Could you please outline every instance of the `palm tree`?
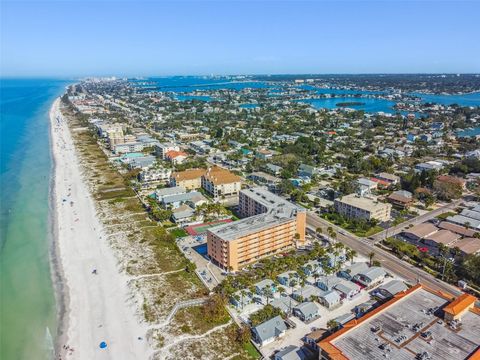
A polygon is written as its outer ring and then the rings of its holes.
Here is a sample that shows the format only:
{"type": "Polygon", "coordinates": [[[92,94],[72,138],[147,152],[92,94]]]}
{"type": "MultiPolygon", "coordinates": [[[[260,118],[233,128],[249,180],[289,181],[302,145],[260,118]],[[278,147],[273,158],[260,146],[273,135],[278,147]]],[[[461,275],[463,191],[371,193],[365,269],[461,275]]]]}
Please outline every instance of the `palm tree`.
{"type": "Polygon", "coordinates": [[[350,248],[348,248],[346,252],[346,259],[352,263],[354,258],[357,256],[357,252],[354,250],[350,248]]]}
{"type": "Polygon", "coordinates": [[[244,299],[247,294],[247,292],[244,288],[242,291],[241,289],[241,306],[243,310],[244,304],[244,299]]]}
{"type": "Polygon", "coordinates": [[[327,322],[327,328],[332,331],[338,327],[339,325],[339,324],[336,320],[332,319],[327,322]]]}
{"type": "Polygon", "coordinates": [[[372,266],[373,258],[375,257],[375,253],[373,251],[369,253],[369,264],[370,268],[372,266]]]}
{"type": "Polygon", "coordinates": [[[266,286],[263,290],[262,292],[265,297],[266,297],[267,301],[267,306],[269,303],[269,299],[273,297],[273,292],[270,286],[266,286]]]}

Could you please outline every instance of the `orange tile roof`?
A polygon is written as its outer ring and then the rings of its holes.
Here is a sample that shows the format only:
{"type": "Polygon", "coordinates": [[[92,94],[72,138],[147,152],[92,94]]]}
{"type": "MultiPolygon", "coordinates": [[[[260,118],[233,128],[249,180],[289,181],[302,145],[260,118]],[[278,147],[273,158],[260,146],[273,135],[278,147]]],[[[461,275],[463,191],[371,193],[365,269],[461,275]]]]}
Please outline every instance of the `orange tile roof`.
{"type": "Polygon", "coordinates": [[[201,176],[205,174],[206,170],[204,169],[189,169],[180,172],[176,172],[172,173],[171,177],[178,181],[192,180],[200,178],[201,176]]]}
{"type": "Polygon", "coordinates": [[[215,185],[227,184],[228,183],[240,182],[241,178],[228,170],[221,168],[217,166],[216,166],[209,168],[207,171],[203,176],[204,176],[206,180],[211,182],[215,185]]]}
{"type": "Polygon", "coordinates": [[[171,150],[166,153],[165,154],[166,157],[170,159],[175,158],[181,156],[187,156],[189,155],[184,152],[180,151],[171,150]]]}
{"type": "Polygon", "coordinates": [[[444,308],[444,312],[454,315],[457,315],[464,311],[473,305],[477,299],[476,298],[475,296],[465,293],[458,297],[444,308]]]}

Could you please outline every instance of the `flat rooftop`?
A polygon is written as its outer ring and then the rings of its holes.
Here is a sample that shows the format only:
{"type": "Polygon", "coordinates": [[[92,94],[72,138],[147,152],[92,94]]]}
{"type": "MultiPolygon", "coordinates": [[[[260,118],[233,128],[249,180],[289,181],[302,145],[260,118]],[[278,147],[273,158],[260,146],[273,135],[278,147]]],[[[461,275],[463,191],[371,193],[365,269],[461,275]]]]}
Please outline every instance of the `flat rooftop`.
{"type": "Polygon", "coordinates": [[[268,209],[279,208],[284,208],[287,210],[304,211],[306,210],[278,196],[264,188],[260,187],[250,188],[241,190],[241,192],[254,200],[254,201],[263,205],[268,209]]]}
{"type": "Polygon", "coordinates": [[[386,207],[391,207],[391,205],[389,204],[378,202],[376,198],[360,196],[355,193],[341,197],[335,200],[348,205],[365,210],[370,211],[382,210],[386,207]]]}
{"type": "Polygon", "coordinates": [[[292,210],[285,207],[278,207],[280,208],[271,209],[267,212],[222,225],[216,227],[208,230],[208,231],[221,238],[228,241],[237,239],[244,236],[274,227],[275,226],[295,220],[294,212],[292,210]]]}
{"type": "Polygon", "coordinates": [[[476,352],[480,345],[480,313],[474,310],[466,312],[461,319],[461,323],[455,330],[443,320],[443,309],[450,301],[441,296],[419,286],[411,289],[405,294],[382,306],[378,310],[364,316],[366,320],[354,320],[346,325],[345,328],[327,338],[325,343],[320,343],[323,349],[327,348],[342,353],[338,358],[343,358],[359,360],[386,359],[415,359],[417,355],[426,352],[432,360],[466,359],[476,352]]]}

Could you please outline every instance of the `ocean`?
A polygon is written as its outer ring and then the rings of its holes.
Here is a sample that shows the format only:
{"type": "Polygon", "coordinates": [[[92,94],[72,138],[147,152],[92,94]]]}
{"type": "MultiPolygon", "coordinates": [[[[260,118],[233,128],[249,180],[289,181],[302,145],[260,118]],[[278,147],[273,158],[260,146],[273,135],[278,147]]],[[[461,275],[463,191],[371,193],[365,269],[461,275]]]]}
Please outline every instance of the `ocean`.
{"type": "Polygon", "coordinates": [[[60,95],[68,84],[67,81],[44,79],[0,79],[0,109],[1,113],[0,130],[0,184],[1,188],[0,197],[1,206],[0,221],[0,348],[0,358],[12,360],[35,359],[52,359],[53,345],[57,329],[56,304],[50,268],[51,230],[49,219],[49,191],[52,167],[49,139],[49,124],[48,111],[53,100],[60,95]]]}

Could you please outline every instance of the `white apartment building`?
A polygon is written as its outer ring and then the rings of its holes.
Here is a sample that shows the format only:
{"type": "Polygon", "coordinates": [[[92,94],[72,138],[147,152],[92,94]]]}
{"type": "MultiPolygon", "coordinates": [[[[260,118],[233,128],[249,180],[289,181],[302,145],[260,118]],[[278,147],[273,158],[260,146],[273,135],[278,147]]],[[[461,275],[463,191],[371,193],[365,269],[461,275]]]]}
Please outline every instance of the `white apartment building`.
{"type": "Polygon", "coordinates": [[[141,172],[140,175],[140,181],[145,182],[162,181],[166,181],[170,178],[172,171],[171,169],[161,168],[156,168],[152,169],[149,169],[141,172]]]}
{"type": "Polygon", "coordinates": [[[379,221],[386,221],[390,220],[391,204],[383,203],[379,202],[374,196],[361,196],[355,193],[336,199],[334,203],[335,209],[338,213],[348,218],[371,220],[371,219],[375,219],[379,221]]]}

